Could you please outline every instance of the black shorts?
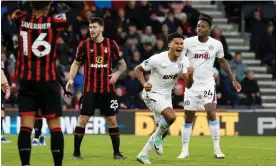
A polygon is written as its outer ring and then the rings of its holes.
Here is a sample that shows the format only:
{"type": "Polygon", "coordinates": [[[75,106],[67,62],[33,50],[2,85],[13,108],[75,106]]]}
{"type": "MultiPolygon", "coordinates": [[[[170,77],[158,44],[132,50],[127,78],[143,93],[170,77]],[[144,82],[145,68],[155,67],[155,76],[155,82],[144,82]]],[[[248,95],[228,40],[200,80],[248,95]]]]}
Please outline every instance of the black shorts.
{"type": "Polygon", "coordinates": [[[61,97],[59,84],[57,81],[53,81],[45,82],[44,81],[38,82],[34,81],[20,80],[19,83],[19,89],[18,100],[19,110],[20,116],[35,116],[39,110],[40,110],[43,117],[46,118],[51,118],[63,116],[62,115],[61,97]]]}
{"type": "Polygon", "coordinates": [[[81,115],[84,115],[91,116],[95,114],[95,109],[98,108],[100,109],[101,114],[107,117],[116,115],[118,112],[118,103],[117,96],[113,93],[103,92],[105,93],[98,94],[91,92],[87,92],[89,93],[84,93],[82,97],[81,98],[81,110],[80,108],[81,115]]]}

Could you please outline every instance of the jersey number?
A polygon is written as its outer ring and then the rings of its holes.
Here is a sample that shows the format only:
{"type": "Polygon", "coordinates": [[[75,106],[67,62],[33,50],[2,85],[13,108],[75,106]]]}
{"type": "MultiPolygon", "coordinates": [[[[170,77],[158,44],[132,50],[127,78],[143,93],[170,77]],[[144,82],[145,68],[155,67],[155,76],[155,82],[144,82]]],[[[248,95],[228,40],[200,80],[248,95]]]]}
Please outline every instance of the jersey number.
{"type": "Polygon", "coordinates": [[[113,109],[114,109],[114,112],[118,107],[118,101],[116,100],[111,100],[111,103],[110,108],[113,109]]]}
{"type": "MultiPolygon", "coordinates": [[[[31,47],[32,51],[36,56],[41,57],[45,56],[49,54],[51,50],[51,45],[46,41],[44,41],[44,40],[47,35],[47,33],[40,33],[40,34],[33,43],[31,47]],[[41,46],[45,47],[44,48],[43,52],[42,50],[41,52],[38,48],[41,46]]],[[[24,31],[20,31],[20,36],[22,37],[23,41],[23,52],[25,56],[28,56],[28,49],[30,46],[28,44],[28,32],[24,31]]]]}
{"type": "Polygon", "coordinates": [[[211,98],[213,94],[211,91],[211,90],[207,91],[204,91],[204,97],[206,97],[211,98]]]}

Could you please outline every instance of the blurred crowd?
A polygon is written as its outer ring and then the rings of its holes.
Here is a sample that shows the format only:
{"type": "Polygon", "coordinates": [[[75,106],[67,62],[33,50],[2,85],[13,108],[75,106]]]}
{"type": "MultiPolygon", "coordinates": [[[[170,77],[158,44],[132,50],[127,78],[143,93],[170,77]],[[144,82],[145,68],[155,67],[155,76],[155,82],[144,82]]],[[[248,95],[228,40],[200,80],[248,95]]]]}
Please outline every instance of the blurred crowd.
{"type": "MultiPolygon", "coordinates": [[[[141,98],[140,93],[143,88],[136,78],[133,70],[140,63],[154,54],[159,53],[167,49],[167,36],[173,32],[178,32],[188,37],[196,35],[196,29],[197,19],[200,15],[200,11],[192,7],[192,1],[178,2],[160,2],[156,1],[152,2],[144,1],[139,2],[131,1],[85,1],[85,8],[74,24],[70,25],[60,36],[57,40],[57,54],[59,57],[56,61],[57,69],[62,71],[64,79],[68,81],[70,66],[75,57],[76,48],[79,42],[90,36],[88,29],[88,18],[92,16],[103,17],[105,24],[104,36],[117,41],[123,53],[124,58],[127,63],[128,69],[116,83],[116,93],[119,98],[119,104],[120,108],[147,108],[141,98]]],[[[223,43],[225,58],[229,60],[230,66],[237,79],[242,85],[242,92],[237,93],[224,72],[220,70],[217,61],[214,68],[214,75],[217,84],[218,102],[221,105],[228,105],[232,106],[245,105],[261,105],[261,99],[259,87],[252,71],[247,71],[246,67],[242,62],[242,53],[236,51],[235,55],[231,55],[228,49],[228,45],[222,32],[218,26],[214,25],[212,29],[211,36],[223,43]]],[[[16,107],[16,96],[18,87],[16,83],[15,72],[16,50],[18,47],[18,41],[17,32],[13,23],[10,19],[8,12],[5,6],[6,2],[2,2],[1,51],[1,57],[5,64],[5,72],[12,88],[12,96],[7,102],[12,107],[16,107]]],[[[62,97],[64,109],[72,108],[79,109],[79,101],[83,85],[84,70],[81,65],[74,81],[74,97],[62,97]]],[[[173,91],[173,106],[176,108],[183,108],[183,96],[185,89],[185,85],[183,80],[179,79],[176,84],[173,91]]],[[[54,2],[51,7],[52,12],[58,12],[62,10],[66,10],[67,6],[61,3],[54,2]]],[[[28,2],[23,1],[19,4],[28,11],[28,2]]],[[[273,24],[272,27],[263,29],[275,34],[273,24]]],[[[266,58],[271,52],[261,55],[266,58]]],[[[149,78],[150,73],[146,73],[144,77],[149,78]]],[[[252,37],[254,33],[252,29],[252,37]]]]}

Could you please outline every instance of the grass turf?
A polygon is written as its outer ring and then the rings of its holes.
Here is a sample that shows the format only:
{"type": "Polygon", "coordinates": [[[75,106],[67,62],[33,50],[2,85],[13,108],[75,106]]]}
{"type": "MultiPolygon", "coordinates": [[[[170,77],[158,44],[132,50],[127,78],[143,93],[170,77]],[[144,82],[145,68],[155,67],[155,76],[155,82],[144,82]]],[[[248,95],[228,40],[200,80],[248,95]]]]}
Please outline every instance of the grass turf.
{"type": "MultiPolygon", "coordinates": [[[[215,159],[213,153],[212,142],[211,137],[192,137],[190,145],[190,158],[181,160],[176,158],[180,153],[181,149],[181,138],[179,137],[168,136],[163,144],[164,148],[164,156],[157,156],[154,151],[150,153],[150,161],[155,165],[168,165],[166,166],[174,165],[197,166],[216,166],[220,165],[231,166],[244,165],[253,166],[276,166],[276,137],[263,137],[259,136],[253,137],[221,137],[221,147],[226,156],[226,159],[215,159]]],[[[149,137],[126,135],[121,135],[121,150],[124,155],[128,157],[125,161],[115,161],[112,157],[112,146],[108,135],[86,135],[83,140],[81,152],[84,160],[80,161],[76,161],[72,159],[73,145],[73,136],[68,134],[65,138],[65,148],[63,166],[113,166],[136,165],[140,165],[136,160],[137,155],[145,144],[148,138],[149,137]]],[[[20,160],[17,149],[17,136],[5,136],[13,143],[1,144],[2,153],[1,160],[2,166],[16,166],[20,165],[20,160]]],[[[50,152],[50,137],[47,135],[47,146],[42,146],[32,147],[31,166],[53,166],[52,156],[50,152]]]]}

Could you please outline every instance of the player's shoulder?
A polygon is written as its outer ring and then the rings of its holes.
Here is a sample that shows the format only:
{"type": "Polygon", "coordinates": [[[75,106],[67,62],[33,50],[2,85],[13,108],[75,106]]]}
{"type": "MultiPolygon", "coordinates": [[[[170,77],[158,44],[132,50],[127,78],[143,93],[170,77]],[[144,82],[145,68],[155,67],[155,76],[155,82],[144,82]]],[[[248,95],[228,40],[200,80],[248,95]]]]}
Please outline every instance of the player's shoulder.
{"type": "Polygon", "coordinates": [[[197,40],[197,36],[192,36],[194,37],[189,37],[185,39],[184,38],[184,42],[196,42],[197,40]]]}
{"type": "Polygon", "coordinates": [[[168,51],[166,51],[156,54],[152,55],[151,58],[152,59],[159,61],[163,61],[161,60],[165,59],[166,55],[168,55],[168,51]]]}
{"type": "Polygon", "coordinates": [[[214,45],[217,46],[223,45],[222,44],[219,40],[215,39],[210,36],[209,37],[209,42],[214,45]]]}

